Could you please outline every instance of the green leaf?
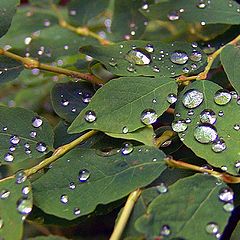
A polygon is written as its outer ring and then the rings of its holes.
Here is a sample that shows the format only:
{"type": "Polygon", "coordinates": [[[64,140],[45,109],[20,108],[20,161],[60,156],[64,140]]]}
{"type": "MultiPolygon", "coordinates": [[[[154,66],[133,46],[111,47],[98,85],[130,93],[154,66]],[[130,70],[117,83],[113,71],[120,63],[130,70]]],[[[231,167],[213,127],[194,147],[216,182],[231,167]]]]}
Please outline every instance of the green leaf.
{"type": "Polygon", "coordinates": [[[175,120],[185,120],[190,117],[191,123],[187,123],[187,129],[184,134],[180,133],[179,134],[184,144],[190,148],[196,155],[206,160],[210,164],[217,167],[227,167],[227,171],[233,174],[237,174],[238,170],[235,166],[236,161],[239,160],[239,152],[240,136],[238,130],[240,111],[236,110],[239,108],[235,97],[230,94],[226,89],[226,94],[231,100],[229,103],[222,105],[217,104],[214,99],[217,91],[222,89],[220,86],[209,81],[196,81],[184,89],[184,90],[180,95],[176,107],[176,112],[181,116],[175,117],[175,120]],[[195,103],[200,103],[202,96],[193,94],[192,98],[187,91],[195,90],[203,94],[203,101],[198,107],[192,108],[195,103]],[[211,118],[212,125],[207,123],[209,115],[205,114],[200,119],[200,114],[205,110],[212,110],[213,118],[211,118]],[[183,105],[183,101],[187,101],[191,104],[191,108],[187,108],[183,105]],[[194,114],[192,116],[192,110],[194,114]],[[221,142],[226,142],[222,144],[221,142]],[[214,122],[215,117],[216,121],[214,122]]]}
{"type": "Polygon", "coordinates": [[[4,56],[0,56],[0,84],[3,83],[14,80],[16,78],[17,78],[20,73],[23,69],[23,67],[22,63],[16,61],[11,59],[4,56]]]}
{"type": "Polygon", "coordinates": [[[230,45],[229,45],[223,48],[220,56],[222,64],[226,73],[231,84],[237,92],[239,95],[240,93],[240,68],[239,70],[240,62],[240,51],[239,47],[230,45]]]}
{"type": "Polygon", "coordinates": [[[154,132],[152,126],[146,126],[146,127],[139,129],[133,132],[127,133],[114,133],[104,132],[109,136],[115,138],[119,138],[131,140],[135,140],[140,142],[146,145],[150,146],[154,146],[154,132]]]}
{"type": "Polygon", "coordinates": [[[207,1],[203,1],[189,0],[188,1],[182,0],[174,1],[176,0],[165,0],[167,1],[162,1],[156,4],[150,5],[149,11],[142,11],[143,13],[148,19],[155,20],[157,19],[165,21],[169,21],[170,18],[175,19],[179,18],[187,22],[213,24],[217,23],[228,24],[240,24],[240,20],[239,16],[240,6],[236,1],[216,0],[212,0],[208,3],[207,1]]]}
{"type": "Polygon", "coordinates": [[[96,92],[88,106],[82,111],[69,128],[69,133],[77,133],[89,129],[95,129],[106,132],[117,133],[132,132],[145,126],[145,124],[141,122],[140,117],[143,111],[147,109],[153,109],[159,117],[169,106],[171,104],[167,102],[168,93],[177,93],[177,84],[170,78],[163,77],[156,78],[138,77],[134,78],[128,77],[123,77],[111,81],[106,84],[96,92]],[[86,112],[90,111],[90,110],[95,112],[96,116],[96,121],[90,123],[86,121],[84,117],[86,112]]]}
{"type": "Polygon", "coordinates": [[[91,84],[84,82],[69,82],[67,83],[59,83],[55,85],[52,89],[51,94],[51,98],[54,111],[62,118],[68,122],[72,122],[85,107],[87,106],[95,92],[91,84]]]}
{"type": "Polygon", "coordinates": [[[240,225],[240,223],[239,221],[236,227],[231,236],[230,240],[239,240],[240,225]]]}
{"type": "Polygon", "coordinates": [[[67,238],[58,236],[50,235],[48,236],[39,236],[32,238],[28,238],[28,240],[67,240],[65,239],[67,238]]]}
{"type": "Polygon", "coordinates": [[[164,76],[171,76],[171,77],[183,74],[183,71],[193,72],[206,63],[206,55],[198,48],[194,48],[188,43],[176,42],[172,44],[162,43],[158,41],[148,41],[135,40],[131,41],[127,41],[121,42],[107,46],[85,46],[80,48],[80,52],[86,54],[103,63],[108,70],[113,73],[120,76],[157,76],[155,77],[164,76]],[[183,64],[176,64],[171,61],[171,58],[176,51],[183,51],[186,58],[191,56],[193,51],[199,52],[202,56],[201,60],[197,61],[193,61],[189,59],[183,64]],[[134,55],[141,55],[141,57],[137,57],[134,55]]]}
{"type": "Polygon", "coordinates": [[[20,1],[18,0],[1,0],[0,5],[0,30],[1,28],[0,37],[1,37],[6,34],[6,33],[10,27],[12,20],[13,17],[16,11],[16,7],[20,4],[20,1]]]}
{"type": "Polygon", "coordinates": [[[53,149],[53,135],[51,127],[45,119],[41,118],[42,124],[40,127],[34,127],[32,124],[33,118],[38,117],[36,113],[25,109],[19,108],[10,108],[1,106],[0,111],[0,162],[6,164],[10,164],[19,163],[26,160],[30,160],[34,158],[38,158],[44,155],[53,149]],[[46,144],[46,151],[40,151],[44,149],[36,149],[40,142],[46,144]],[[34,133],[37,135],[34,137],[34,133]],[[30,133],[32,136],[31,138],[30,133]]]}
{"type": "Polygon", "coordinates": [[[45,212],[57,216],[68,219],[74,219],[80,216],[93,212],[97,205],[102,204],[107,204],[122,198],[137,188],[145,186],[150,183],[161,174],[165,167],[163,159],[165,155],[159,150],[155,148],[142,146],[140,147],[134,147],[133,152],[125,156],[119,151],[112,152],[112,155],[101,154],[101,151],[81,148],[73,150],[58,160],[46,174],[33,183],[35,204],[45,212]],[[79,182],[79,172],[84,169],[90,172],[90,178],[85,182],[79,182]],[[60,201],[62,194],[68,196],[68,203],[64,204],[60,201]],[[80,208],[80,213],[74,215],[74,208],[80,208]],[[72,181],[75,185],[75,189],[70,189],[69,185],[72,181]]]}
{"type": "Polygon", "coordinates": [[[109,4],[109,0],[97,0],[99,1],[91,0],[81,0],[81,2],[78,1],[80,0],[73,0],[67,5],[68,9],[69,17],[70,23],[71,23],[77,26],[86,26],[90,20],[106,10],[109,4]]]}
{"type": "Polygon", "coordinates": [[[3,180],[0,183],[0,214],[1,212],[0,219],[0,235],[1,239],[5,239],[8,240],[12,239],[17,240],[21,240],[23,233],[23,221],[31,210],[32,206],[32,195],[30,183],[28,180],[23,183],[19,184],[16,183],[16,178],[11,179],[3,180]],[[27,193],[30,188],[30,192],[27,194],[24,194],[24,192],[27,193]]]}
{"type": "Polygon", "coordinates": [[[149,239],[161,235],[161,228],[166,225],[170,227],[170,235],[166,239],[178,238],[203,240],[216,238],[214,234],[207,233],[206,228],[209,223],[215,223],[219,226],[219,231],[221,234],[230,216],[230,212],[225,211],[223,207],[224,203],[219,200],[219,192],[225,187],[227,187],[226,184],[217,185],[217,179],[211,176],[196,174],[196,175],[180,180],[169,188],[168,192],[160,195],[152,201],[148,208],[147,214],[144,215],[138,219],[135,225],[137,230],[145,234],[149,239]]]}
{"type": "Polygon", "coordinates": [[[42,1],[36,0],[29,0],[29,3],[32,5],[42,7],[49,8],[49,3],[52,2],[56,4],[57,4],[61,1],[59,0],[40,0],[42,1]]]}

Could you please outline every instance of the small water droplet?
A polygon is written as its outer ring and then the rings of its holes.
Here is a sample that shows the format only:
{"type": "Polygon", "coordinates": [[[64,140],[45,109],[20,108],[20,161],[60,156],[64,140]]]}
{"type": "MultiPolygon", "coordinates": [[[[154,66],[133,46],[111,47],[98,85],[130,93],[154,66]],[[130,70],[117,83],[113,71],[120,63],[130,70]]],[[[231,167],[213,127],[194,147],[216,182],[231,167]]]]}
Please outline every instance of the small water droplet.
{"type": "Polygon", "coordinates": [[[84,116],[85,121],[90,122],[88,123],[92,123],[92,122],[96,121],[96,117],[97,119],[96,114],[94,111],[90,110],[86,112],[84,116]]]}
{"type": "Polygon", "coordinates": [[[90,173],[87,169],[83,169],[79,171],[79,175],[78,178],[80,182],[85,182],[89,179],[90,175],[90,173]]]}
{"type": "Polygon", "coordinates": [[[200,24],[201,26],[205,26],[206,24],[206,22],[205,21],[201,21],[200,24]]]}
{"type": "Polygon", "coordinates": [[[76,215],[80,215],[81,212],[79,208],[74,208],[73,212],[75,216],[76,215]]]}
{"type": "Polygon", "coordinates": [[[224,151],[226,149],[226,145],[224,141],[221,139],[220,139],[216,141],[212,144],[212,150],[217,153],[224,151]]]}
{"type": "Polygon", "coordinates": [[[61,101],[61,105],[65,107],[69,105],[69,101],[65,99],[62,99],[61,101]]]}
{"type": "Polygon", "coordinates": [[[36,145],[36,149],[38,152],[42,152],[41,153],[46,151],[47,149],[47,148],[46,144],[42,142],[38,142],[36,145]]]}
{"type": "Polygon", "coordinates": [[[217,138],[218,136],[216,131],[212,125],[210,124],[201,124],[196,127],[194,131],[194,136],[197,141],[201,143],[207,143],[214,142],[217,138]]]}
{"type": "Polygon", "coordinates": [[[127,155],[131,153],[131,151],[132,153],[134,149],[133,144],[129,143],[130,142],[126,142],[124,143],[123,144],[121,149],[121,153],[124,155],[127,155]]]}
{"type": "Polygon", "coordinates": [[[128,129],[125,125],[122,129],[122,133],[127,134],[129,130],[128,129]]]}
{"type": "Polygon", "coordinates": [[[20,199],[17,203],[17,208],[18,212],[25,215],[25,214],[29,214],[31,212],[32,208],[32,201],[29,199],[20,199]]]}
{"type": "Polygon", "coordinates": [[[193,111],[192,109],[188,110],[188,114],[187,112],[188,116],[193,116],[194,114],[194,110],[193,111]]]}
{"type": "Polygon", "coordinates": [[[25,45],[29,45],[31,43],[32,39],[31,37],[26,37],[24,40],[25,45]]]}
{"type": "Polygon", "coordinates": [[[196,6],[201,9],[202,9],[206,8],[207,4],[207,1],[205,0],[198,0],[197,5],[196,6]]]}
{"type": "Polygon", "coordinates": [[[167,16],[170,21],[175,21],[180,19],[180,15],[179,11],[173,11],[169,12],[167,16]]]}
{"type": "Polygon", "coordinates": [[[30,193],[31,189],[29,186],[26,186],[22,188],[22,193],[25,197],[26,196],[30,193]]]}
{"type": "Polygon", "coordinates": [[[233,126],[234,130],[239,131],[240,129],[240,124],[236,124],[233,126]]]}
{"type": "Polygon", "coordinates": [[[25,182],[27,179],[27,177],[24,171],[22,170],[18,171],[15,175],[15,180],[16,178],[15,182],[18,184],[21,184],[25,182]]]}
{"type": "Polygon", "coordinates": [[[181,65],[185,64],[188,60],[188,56],[186,52],[178,50],[178,51],[173,52],[170,57],[171,62],[177,64],[181,65]]]}
{"type": "Polygon", "coordinates": [[[136,65],[146,65],[150,64],[151,60],[151,55],[144,49],[136,48],[131,50],[125,55],[125,59],[131,63],[135,64],[136,65]]]}
{"type": "MultiPolygon", "coordinates": [[[[2,229],[4,225],[3,219],[0,217],[0,229],[2,229]]],[[[3,240],[4,240],[4,239],[3,238],[3,240]]]]}
{"type": "Polygon", "coordinates": [[[223,209],[227,212],[232,212],[234,210],[234,206],[233,203],[226,203],[223,205],[223,209]]]}
{"type": "Polygon", "coordinates": [[[3,199],[7,199],[10,195],[10,191],[5,189],[1,191],[0,194],[0,199],[5,200],[3,199]]]}
{"type": "Polygon", "coordinates": [[[67,195],[65,194],[64,194],[60,196],[60,202],[64,204],[68,203],[69,199],[67,195]]]}
{"type": "Polygon", "coordinates": [[[201,52],[197,51],[198,50],[193,50],[190,56],[189,57],[192,61],[197,62],[199,62],[202,58],[202,56],[201,52]]]}
{"type": "Polygon", "coordinates": [[[188,127],[186,122],[184,121],[186,120],[181,119],[179,120],[177,120],[173,121],[171,126],[172,126],[173,131],[178,132],[176,133],[185,132],[183,131],[187,130],[188,127]]]}
{"type": "Polygon", "coordinates": [[[29,137],[36,138],[37,134],[37,132],[33,131],[31,131],[29,135],[31,136],[29,137]]]}
{"type": "Polygon", "coordinates": [[[231,93],[227,90],[218,90],[215,94],[214,99],[215,103],[219,105],[225,105],[230,102],[232,97],[231,93]]]}
{"type": "Polygon", "coordinates": [[[183,73],[189,73],[189,71],[190,71],[188,67],[185,67],[182,69],[183,73]]]}
{"type": "Polygon", "coordinates": [[[173,93],[170,93],[167,97],[167,102],[171,104],[175,103],[177,100],[177,95],[173,93]]]}
{"type": "Polygon", "coordinates": [[[3,127],[2,129],[5,133],[8,129],[7,127],[3,127]]]}
{"type": "Polygon", "coordinates": [[[140,118],[141,122],[145,124],[145,125],[149,125],[155,123],[157,120],[158,116],[156,112],[154,111],[156,110],[150,109],[145,109],[141,114],[140,118]]]}
{"type": "Polygon", "coordinates": [[[207,123],[214,124],[216,121],[217,117],[214,111],[210,109],[204,109],[200,114],[200,121],[203,123],[207,123]]]}
{"type": "Polygon", "coordinates": [[[219,228],[218,224],[214,223],[215,222],[211,222],[207,224],[205,230],[206,228],[206,232],[210,234],[214,234],[214,236],[217,232],[218,234],[219,228]]]}
{"type": "Polygon", "coordinates": [[[194,89],[191,89],[184,93],[182,100],[182,102],[185,107],[190,109],[198,107],[203,101],[204,97],[202,92],[199,91],[194,89]]]}
{"type": "Polygon", "coordinates": [[[4,160],[7,162],[12,162],[14,160],[14,156],[10,153],[6,153],[4,156],[4,160]]]}
{"type": "Polygon", "coordinates": [[[117,63],[115,59],[113,58],[111,58],[109,62],[109,65],[113,67],[116,67],[117,65],[117,63]]]}
{"type": "Polygon", "coordinates": [[[169,226],[167,225],[163,225],[161,229],[160,235],[165,236],[169,236],[171,234],[171,230],[169,226]]]}
{"type": "Polygon", "coordinates": [[[168,187],[164,184],[166,183],[161,182],[163,183],[161,183],[157,186],[156,187],[158,192],[161,194],[168,192],[168,187]]]}
{"type": "Polygon", "coordinates": [[[145,46],[145,50],[150,53],[154,52],[154,46],[152,44],[148,44],[145,46]]]}
{"type": "Polygon", "coordinates": [[[16,135],[12,135],[10,138],[10,142],[11,144],[15,144],[15,145],[19,143],[20,142],[20,138],[16,135]]]}
{"type": "Polygon", "coordinates": [[[43,120],[39,117],[33,117],[32,121],[32,125],[33,127],[38,128],[41,126],[42,126],[43,122],[43,120]]]}
{"type": "Polygon", "coordinates": [[[223,117],[224,116],[224,112],[223,111],[219,111],[218,116],[223,117]]]}
{"type": "Polygon", "coordinates": [[[170,146],[172,142],[171,140],[169,140],[165,141],[164,143],[162,143],[160,147],[165,147],[163,148],[170,146]]]}
{"type": "Polygon", "coordinates": [[[240,160],[237,160],[235,163],[235,167],[238,168],[240,168],[240,160]]]}
{"type": "Polygon", "coordinates": [[[76,184],[75,186],[74,182],[70,182],[69,184],[69,188],[73,190],[74,189],[76,188],[76,184]]]}
{"type": "Polygon", "coordinates": [[[158,73],[160,72],[160,68],[156,66],[153,66],[152,68],[153,72],[158,73]]]}
{"type": "Polygon", "coordinates": [[[225,202],[229,202],[233,201],[234,195],[234,194],[231,188],[227,187],[223,188],[220,190],[220,191],[218,196],[221,201],[225,202]]]}

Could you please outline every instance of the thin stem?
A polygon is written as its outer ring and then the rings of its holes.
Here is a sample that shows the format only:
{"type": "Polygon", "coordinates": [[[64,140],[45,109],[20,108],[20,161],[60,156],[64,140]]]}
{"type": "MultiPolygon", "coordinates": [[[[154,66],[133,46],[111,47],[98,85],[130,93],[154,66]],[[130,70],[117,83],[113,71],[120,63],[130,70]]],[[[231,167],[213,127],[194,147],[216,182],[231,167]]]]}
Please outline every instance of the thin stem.
{"type": "Polygon", "coordinates": [[[116,224],[114,228],[113,232],[109,240],[118,240],[120,239],[123,232],[130,216],[134,207],[135,204],[139,197],[141,193],[141,191],[142,190],[138,189],[136,190],[130,194],[124,207],[119,219],[116,224]]]}
{"type": "Polygon", "coordinates": [[[32,69],[36,68],[38,69],[56,73],[59,74],[63,74],[70,77],[74,78],[78,78],[86,80],[96,84],[104,84],[104,82],[100,79],[93,75],[88,73],[82,73],[75,71],[58,67],[53,66],[41,63],[38,61],[34,59],[26,57],[22,57],[11,52],[0,49],[0,54],[20,62],[24,65],[24,67],[28,69],[32,69]]]}
{"type": "Polygon", "coordinates": [[[158,148],[159,147],[165,142],[168,140],[169,140],[177,134],[175,132],[170,130],[166,130],[160,137],[155,139],[155,144],[158,148]]]}

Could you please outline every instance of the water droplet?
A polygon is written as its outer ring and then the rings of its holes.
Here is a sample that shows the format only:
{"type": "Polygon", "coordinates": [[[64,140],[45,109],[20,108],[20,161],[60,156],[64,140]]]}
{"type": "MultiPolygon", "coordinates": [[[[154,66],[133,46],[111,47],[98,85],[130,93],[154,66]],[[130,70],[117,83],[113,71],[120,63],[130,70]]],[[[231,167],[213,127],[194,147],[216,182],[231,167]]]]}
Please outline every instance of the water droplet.
{"type": "Polygon", "coordinates": [[[224,117],[224,112],[223,111],[219,111],[218,116],[222,117],[223,115],[224,117]]]}
{"type": "Polygon", "coordinates": [[[186,118],[185,121],[187,124],[190,124],[192,120],[190,119],[192,118],[186,118]]]}
{"type": "Polygon", "coordinates": [[[2,129],[4,132],[8,130],[8,128],[7,127],[3,127],[2,129]]]}
{"type": "Polygon", "coordinates": [[[158,73],[160,72],[160,68],[156,66],[153,66],[152,68],[153,72],[158,73]]]}
{"type": "Polygon", "coordinates": [[[51,24],[51,22],[47,19],[44,20],[44,25],[45,27],[49,27],[51,24]]]}
{"type": "MultiPolygon", "coordinates": [[[[4,219],[0,218],[0,229],[2,229],[4,225],[3,220],[4,219]]],[[[4,240],[4,239],[3,238],[3,240],[4,240]]]]}
{"type": "Polygon", "coordinates": [[[207,143],[214,142],[217,138],[218,136],[216,131],[212,125],[208,124],[202,124],[198,126],[197,126],[194,131],[194,136],[197,141],[201,143],[207,143]]]}
{"type": "Polygon", "coordinates": [[[129,130],[128,129],[125,125],[122,129],[122,133],[127,134],[129,130]]]}
{"type": "Polygon", "coordinates": [[[217,117],[214,111],[210,109],[206,109],[202,111],[200,115],[200,121],[203,123],[207,123],[214,124],[216,121],[217,117]]]}
{"type": "Polygon", "coordinates": [[[73,190],[74,189],[76,188],[76,184],[75,186],[74,182],[70,182],[69,184],[69,188],[73,190]]]}
{"type": "Polygon", "coordinates": [[[226,90],[218,90],[215,94],[214,99],[215,103],[219,105],[225,105],[231,101],[232,96],[230,92],[226,90]]]}
{"type": "Polygon", "coordinates": [[[189,57],[192,61],[197,62],[199,62],[202,58],[202,56],[201,52],[197,51],[198,50],[193,50],[190,56],[189,57]]]}
{"type": "Polygon", "coordinates": [[[174,21],[179,20],[180,16],[179,11],[173,11],[169,12],[167,16],[170,21],[174,21]]]}
{"type": "Polygon", "coordinates": [[[96,114],[94,111],[90,110],[86,112],[84,116],[85,121],[90,122],[88,123],[92,123],[92,122],[96,121],[96,117],[97,119],[96,114]]]}
{"type": "Polygon", "coordinates": [[[111,58],[109,62],[109,65],[113,67],[116,67],[117,65],[117,63],[115,59],[113,58],[111,58]]]}
{"type": "Polygon", "coordinates": [[[218,196],[221,201],[225,202],[229,202],[233,201],[234,195],[234,194],[231,188],[227,187],[223,188],[220,190],[220,191],[218,196]]]}
{"type": "Polygon", "coordinates": [[[189,71],[190,71],[188,67],[185,67],[182,69],[183,73],[189,73],[189,71]]]}
{"type": "Polygon", "coordinates": [[[0,199],[5,200],[3,199],[7,199],[10,195],[10,191],[5,189],[4,191],[3,189],[0,193],[0,199]]]}
{"type": "Polygon", "coordinates": [[[201,21],[200,24],[201,26],[205,26],[206,24],[206,22],[205,21],[201,21]]]}
{"type": "Polygon", "coordinates": [[[217,232],[218,234],[219,228],[218,224],[214,223],[215,222],[211,222],[207,224],[205,230],[206,228],[206,232],[210,234],[214,234],[214,236],[217,232]]]}
{"type": "Polygon", "coordinates": [[[16,178],[15,182],[18,184],[21,184],[25,182],[27,179],[27,177],[24,171],[21,170],[19,171],[15,174],[15,180],[16,178]]]}
{"type": "Polygon", "coordinates": [[[18,209],[19,213],[24,214],[29,214],[31,212],[32,208],[32,201],[29,199],[20,199],[17,203],[17,211],[18,209]]]}
{"type": "Polygon", "coordinates": [[[187,108],[191,108],[190,109],[198,107],[203,101],[204,98],[203,93],[197,90],[191,89],[184,93],[182,100],[183,105],[187,108]]]}
{"type": "Polygon", "coordinates": [[[145,50],[150,53],[154,52],[154,46],[152,44],[148,44],[145,46],[145,50]]]}
{"type": "Polygon", "coordinates": [[[166,183],[161,183],[157,186],[156,187],[158,192],[161,194],[168,192],[168,187],[164,184],[166,183]]]}
{"type": "Polygon", "coordinates": [[[224,141],[220,139],[218,140],[212,144],[212,150],[217,153],[224,151],[226,149],[226,145],[224,141]]]}
{"type": "Polygon", "coordinates": [[[154,111],[156,110],[150,109],[145,109],[141,114],[140,118],[141,122],[145,124],[145,125],[149,125],[154,123],[155,122],[156,122],[158,117],[156,112],[154,111]]]}
{"type": "Polygon", "coordinates": [[[31,136],[29,137],[36,138],[37,134],[37,132],[33,131],[31,131],[29,135],[31,136]]]}
{"type": "Polygon", "coordinates": [[[24,40],[25,45],[29,45],[31,43],[32,39],[31,37],[26,37],[24,40]]]}
{"type": "Polygon", "coordinates": [[[196,6],[201,9],[204,9],[207,5],[207,1],[205,0],[198,0],[198,1],[196,6]]]}
{"type": "Polygon", "coordinates": [[[233,126],[234,130],[239,131],[240,129],[240,124],[236,124],[233,126]]]}
{"type": "Polygon", "coordinates": [[[123,155],[127,155],[131,153],[132,151],[133,153],[134,148],[132,144],[128,142],[124,142],[126,143],[123,143],[121,150],[121,152],[123,155]]]}
{"type": "Polygon", "coordinates": [[[12,135],[10,138],[10,142],[11,144],[15,144],[15,145],[19,143],[20,142],[20,138],[16,135],[12,135]]]}
{"type": "Polygon", "coordinates": [[[177,100],[177,95],[173,93],[170,93],[167,97],[167,99],[168,103],[172,104],[176,102],[177,100]]]}
{"type": "Polygon", "coordinates": [[[240,160],[237,160],[235,163],[235,167],[238,168],[240,168],[240,160]]]}
{"type": "Polygon", "coordinates": [[[165,141],[164,143],[162,143],[160,147],[167,147],[171,145],[172,141],[170,140],[165,141]]]}
{"type": "Polygon", "coordinates": [[[86,92],[82,94],[82,100],[83,102],[88,104],[91,100],[92,96],[92,94],[87,92],[86,92]]]}
{"type": "Polygon", "coordinates": [[[38,127],[42,126],[43,122],[41,118],[39,117],[34,117],[32,120],[32,126],[36,128],[40,128],[38,127]]]}
{"type": "Polygon", "coordinates": [[[171,62],[177,64],[181,65],[185,64],[188,60],[188,56],[186,52],[178,50],[178,51],[173,52],[170,57],[171,62]]]}
{"type": "Polygon", "coordinates": [[[26,186],[22,188],[22,194],[26,196],[30,193],[31,189],[29,186],[26,186]]]}
{"type": "Polygon", "coordinates": [[[68,203],[69,199],[67,195],[64,194],[60,196],[60,202],[64,204],[68,203]]]}
{"type": "Polygon", "coordinates": [[[188,114],[187,112],[188,116],[193,116],[194,114],[194,110],[190,109],[192,110],[188,110],[188,114]]]}
{"type": "Polygon", "coordinates": [[[234,210],[234,206],[233,203],[226,203],[223,205],[223,209],[228,212],[232,212],[234,210]]]}
{"type": "Polygon", "coordinates": [[[187,130],[188,127],[186,122],[184,121],[186,120],[181,119],[179,120],[177,120],[173,121],[171,126],[172,126],[173,131],[178,132],[176,133],[183,132],[186,130],[187,130]]]}
{"type": "Polygon", "coordinates": [[[79,208],[74,208],[73,213],[74,211],[74,215],[80,215],[81,212],[79,208]]]}
{"type": "Polygon", "coordinates": [[[64,106],[64,107],[69,105],[69,101],[65,99],[62,99],[61,101],[61,105],[64,106]]]}
{"type": "Polygon", "coordinates": [[[151,55],[144,49],[136,48],[132,50],[131,50],[125,55],[125,59],[131,63],[135,64],[136,65],[146,65],[150,64],[151,60],[151,55]]]}
{"type": "Polygon", "coordinates": [[[161,234],[163,236],[169,236],[171,233],[170,227],[167,225],[163,225],[161,229],[160,235],[161,234]]]}
{"type": "Polygon", "coordinates": [[[90,175],[90,173],[87,169],[83,169],[79,171],[79,175],[78,178],[80,182],[85,182],[89,179],[90,175]]]}
{"type": "Polygon", "coordinates": [[[36,145],[36,149],[38,152],[42,152],[41,153],[46,151],[47,149],[47,148],[46,144],[42,142],[38,142],[36,145]]]}
{"type": "Polygon", "coordinates": [[[7,162],[12,162],[14,160],[14,156],[10,153],[6,153],[4,157],[4,160],[7,162]]]}

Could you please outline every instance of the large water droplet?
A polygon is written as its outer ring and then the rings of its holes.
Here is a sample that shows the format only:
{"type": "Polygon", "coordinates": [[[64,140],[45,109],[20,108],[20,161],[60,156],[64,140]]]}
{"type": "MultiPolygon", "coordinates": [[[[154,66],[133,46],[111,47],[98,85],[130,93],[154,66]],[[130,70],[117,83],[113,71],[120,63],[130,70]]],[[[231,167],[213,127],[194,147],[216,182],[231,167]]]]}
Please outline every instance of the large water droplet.
{"type": "Polygon", "coordinates": [[[167,225],[163,225],[161,229],[160,235],[161,234],[163,236],[169,236],[171,233],[170,227],[167,225]]]}
{"type": "Polygon", "coordinates": [[[231,188],[227,187],[224,188],[223,187],[220,191],[218,196],[221,201],[225,202],[229,202],[233,201],[234,195],[234,193],[231,188]]]}
{"type": "Polygon", "coordinates": [[[144,49],[136,48],[131,50],[125,55],[125,59],[131,63],[135,64],[136,65],[146,65],[150,64],[151,60],[151,55],[144,49]]]}
{"type": "Polygon", "coordinates": [[[42,119],[39,117],[34,117],[32,120],[32,126],[36,128],[39,128],[43,123],[42,119]]]}
{"type": "Polygon", "coordinates": [[[216,121],[217,117],[214,111],[210,109],[206,109],[202,111],[200,115],[200,121],[203,123],[207,123],[214,124],[216,121]]]}
{"type": "Polygon", "coordinates": [[[150,109],[145,109],[141,114],[140,118],[141,122],[145,124],[145,125],[149,125],[154,123],[154,121],[155,123],[158,117],[156,112],[154,111],[156,110],[150,109]]]}
{"type": "Polygon", "coordinates": [[[178,132],[176,133],[183,132],[188,128],[186,121],[185,123],[185,120],[181,119],[179,120],[177,120],[173,121],[171,126],[172,126],[173,131],[178,132]]]}
{"type": "Polygon", "coordinates": [[[96,113],[94,111],[90,110],[86,112],[84,116],[85,121],[89,122],[90,123],[94,122],[95,121],[97,117],[96,118],[96,113]]]}
{"type": "Polygon", "coordinates": [[[201,124],[196,127],[194,131],[194,136],[197,141],[201,143],[207,143],[214,142],[217,138],[218,136],[216,131],[212,125],[208,124],[201,124]]]}
{"type": "Polygon", "coordinates": [[[224,151],[226,148],[226,146],[225,142],[221,139],[218,140],[212,144],[212,150],[217,153],[220,152],[224,151]]]}
{"type": "Polygon", "coordinates": [[[186,63],[188,60],[188,56],[186,52],[178,50],[178,51],[173,52],[170,57],[171,62],[175,63],[176,64],[182,65],[186,63]]]}
{"type": "Polygon", "coordinates": [[[29,214],[31,212],[32,208],[32,201],[29,199],[20,199],[17,203],[17,211],[18,209],[19,213],[24,214],[29,214]]]}
{"type": "Polygon", "coordinates": [[[219,105],[225,105],[231,101],[232,96],[230,92],[226,90],[218,90],[215,94],[214,99],[215,103],[219,105]]]}
{"type": "Polygon", "coordinates": [[[10,195],[10,191],[5,189],[1,191],[0,194],[0,199],[5,200],[3,199],[7,199],[10,195]]]}
{"type": "Polygon", "coordinates": [[[60,202],[64,204],[68,203],[69,198],[68,197],[66,194],[64,194],[60,196],[60,202]]]}
{"type": "Polygon", "coordinates": [[[20,142],[20,138],[16,135],[12,135],[10,138],[10,142],[11,144],[15,144],[15,145],[19,143],[20,142]]]}
{"type": "Polygon", "coordinates": [[[83,169],[79,171],[79,175],[78,178],[80,182],[85,182],[89,179],[90,175],[90,173],[87,169],[83,169]]]}
{"type": "Polygon", "coordinates": [[[36,149],[38,152],[42,152],[41,153],[46,151],[47,149],[47,148],[46,144],[42,142],[38,142],[36,145],[36,149]]]}
{"type": "Polygon", "coordinates": [[[207,224],[206,227],[206,232],[210,234],[214,234],[214,236],[217,232],[218,234],[219,228],[218,224],[214,223],[215,222],[211,222],[207,224]]]}
{"type": "Polygon", "coordinates": [[[172,93],[170,93],[167,97],[167,99],[168,103],[172,104],[176,102],[177,101],[177,97],[176,94],[172,93]]]}
{"type": "Polygon", "coordinates": [[[204,98],[203,93],[197,90],[191,89],[184,93],[182,100],[182,102],[185,107],[190,109],[198,107],[203,101],[204,98]]]}
{"type": "Polygon", "coordinates": [[[131,153],[132,151],[133,153],[134,148],[132,144],[128,142],[124,142],[126,143],[123,143],[121,150],[121,152],[123,155],[127,155],[131,153]]]}
{"type": "Polygon", "coordinates": [[[12,162],[14,160],[14,156],[10,153],[6,153],[4,156],[4,160],[7,162],[12,162]]]}
{"type": "Polygon", "coordinates": [[[170,12],[169,12],[167,16],[170,21],[174,21],[179,20],[180,16],[180,15],[179,11],[172,11],[170,12]]]}

